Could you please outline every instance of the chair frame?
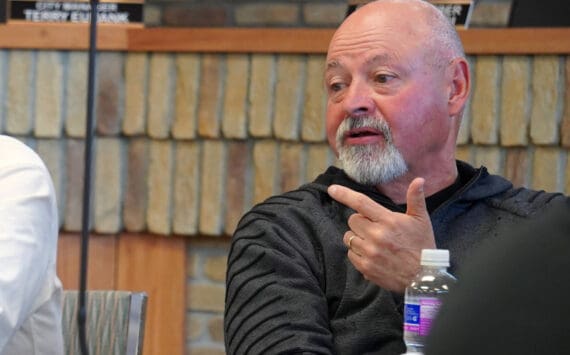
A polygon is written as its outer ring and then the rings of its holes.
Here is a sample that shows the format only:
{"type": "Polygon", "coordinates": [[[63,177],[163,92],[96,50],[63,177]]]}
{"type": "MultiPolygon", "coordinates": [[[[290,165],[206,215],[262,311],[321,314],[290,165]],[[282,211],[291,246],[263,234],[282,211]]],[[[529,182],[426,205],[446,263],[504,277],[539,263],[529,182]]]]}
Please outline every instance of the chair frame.
{"type": "MultiPolygon", "coordinates": [[[[90,308],[92,303],[89,299],[96,300],[96,304],[103,302],[108,305],[109,301],[105,299],[117,299],[113,302],[124,302],[128,297],[128,309],[123,306],[122,317],[122,328],[120,337],[124,345],[122,346],[120,351],[115,350],[112,354],[104,354],[107,355],[142,355],[147,302],[148,297],[146,293],[142,292],[135,292],[120,290],[88,290],[85,295],[87,307],[87,318],[88,322],[94,320],[97,328],[102,326],[99,316],[95,314],[91,314],[90,308]],[[127,332],[122,333],[123,329],[127,332]]],[[[77,318],[79,296],[79,292],[75,290],[64,290],[62,300],[64,309],[63,313],[68,315],[61,320],[71,324],[64,324],[63,329],[70,332],[70,334],[64,334],[66,347],[65,354],[70,355],[82,355],[78,347],[77,318]]],[[[88,344],[89,351],[96,351],[98,344],[88,344]]],[[[88,335],[88,342],[92,342],[95,340],[88,335]]],[[[117,314],[113,314],[110,319],[116,319],[117,314]]]]}

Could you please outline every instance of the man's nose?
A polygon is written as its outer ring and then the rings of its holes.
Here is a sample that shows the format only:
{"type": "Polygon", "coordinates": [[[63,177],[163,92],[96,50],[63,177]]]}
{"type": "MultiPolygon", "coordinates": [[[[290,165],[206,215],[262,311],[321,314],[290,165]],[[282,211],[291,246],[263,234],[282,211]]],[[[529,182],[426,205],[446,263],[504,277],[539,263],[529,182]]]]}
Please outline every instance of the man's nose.
{"type": "Polygon", "coordinates": [[[363,115],[370,114],[374,109],[374,103],[371,90],[366,83],[358,82],[353,81],[349,87],[346,95],[344,101],[345,110],[348,115],[363,115]]]}

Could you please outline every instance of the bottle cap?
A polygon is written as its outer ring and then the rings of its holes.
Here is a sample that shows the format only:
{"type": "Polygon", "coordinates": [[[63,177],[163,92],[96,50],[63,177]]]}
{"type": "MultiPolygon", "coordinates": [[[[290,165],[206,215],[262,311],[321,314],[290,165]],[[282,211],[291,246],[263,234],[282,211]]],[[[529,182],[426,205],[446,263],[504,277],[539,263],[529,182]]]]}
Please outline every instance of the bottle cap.
{"type": "Polygon", "coordinates": [[[423,249],[421,255],[421,265],[434,266],[442,266],[449,267],[449,250],[443,249],[423,249]]]}

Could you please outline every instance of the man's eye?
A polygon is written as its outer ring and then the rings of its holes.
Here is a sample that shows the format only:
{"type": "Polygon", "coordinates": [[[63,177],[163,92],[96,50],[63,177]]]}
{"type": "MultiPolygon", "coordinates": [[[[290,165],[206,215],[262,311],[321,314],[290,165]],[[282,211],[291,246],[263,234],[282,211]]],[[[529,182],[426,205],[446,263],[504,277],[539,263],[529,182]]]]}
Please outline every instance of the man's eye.
{"type": "Polygon", "coordinates": [[[344,86],[342,83],[336,82],[338,83],[331,83],[329,86],[329,90],[333,92],[337,92],[341,90],[344,86]]]}
{"type": "Polygon", "coordinates": [[[389,82],[393,77],[393,76],[386,74],[377,74],[375,78],[376,82],[383,84],[389,82]]]}

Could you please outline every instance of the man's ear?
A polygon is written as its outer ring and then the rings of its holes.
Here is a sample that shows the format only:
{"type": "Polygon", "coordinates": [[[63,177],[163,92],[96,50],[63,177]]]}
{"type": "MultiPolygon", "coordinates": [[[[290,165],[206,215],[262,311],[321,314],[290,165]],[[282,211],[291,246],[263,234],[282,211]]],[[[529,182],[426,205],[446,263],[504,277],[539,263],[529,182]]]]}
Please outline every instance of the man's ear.
{"type": "Polygon", "coordinates": [[[471,80],[470,76],[469,65],[464,58],[456,58],[449,64],[448,71],[450,78],[449,85],[449,99],[448,103],[449,107],[449,112],[451,116],[455,116],[462,112],[468,98],[470,90],[471,80]]]}

